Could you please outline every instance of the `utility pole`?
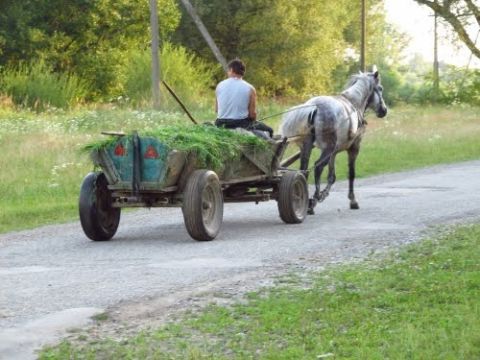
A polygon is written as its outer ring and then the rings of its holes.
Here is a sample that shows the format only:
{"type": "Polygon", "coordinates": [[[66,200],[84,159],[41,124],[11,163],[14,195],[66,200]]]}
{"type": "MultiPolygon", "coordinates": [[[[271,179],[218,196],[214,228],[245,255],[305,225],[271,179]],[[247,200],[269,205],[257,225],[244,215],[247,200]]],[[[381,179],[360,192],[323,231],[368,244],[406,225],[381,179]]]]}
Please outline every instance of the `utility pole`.
{"type": "Polygon", "coordinates": [[[438,98],[439,94],[439,72],[438,51],[438,17],[437,12],[435,12],[434,17],[434,53],[433,74],[433,83],[434,100],[435,102],[438,98]]]}
{"type": "Polygon", "coordinates": [[[189,0],[180,0],[184,6],[186,10],[192,18],[198,29],[204,38],[217,60],[222,66],[225,71],[227,71],[227,63],[224,57],[221,53],[199,16],[189,0]]]}
{"type": "Polygon", "coordinates": [[[151,82],[152,80],[152,89],[153,105],[154,109],[160,109],[160,72],[159,49],[159,30],[158,21],[157,0],[150,0],[150,16],[151,38],[152,69],[151,82]]]}
{"type": "Polygon", "coordinates": [[[362,5],[361,12],[361,50],[360,63],[361,70],[362,72],[366,72],[366,0],[361,0],[361,7],[362,5]]]}

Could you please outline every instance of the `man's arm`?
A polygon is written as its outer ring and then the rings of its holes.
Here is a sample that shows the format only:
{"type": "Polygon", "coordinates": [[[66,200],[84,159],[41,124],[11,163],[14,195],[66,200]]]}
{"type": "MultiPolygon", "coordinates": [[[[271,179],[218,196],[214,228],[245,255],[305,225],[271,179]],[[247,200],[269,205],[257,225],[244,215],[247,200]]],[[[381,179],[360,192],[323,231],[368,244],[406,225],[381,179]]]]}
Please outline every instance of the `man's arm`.
{"type": "Polygon", "coordinates": [[[256,109],[256,92],[255,88],[252,87],[252,90],[250,94],[249,109],[248,107],[249,113],[249,115],[250,119],[255,120],[256,120],[257,116],[256,109]]]}

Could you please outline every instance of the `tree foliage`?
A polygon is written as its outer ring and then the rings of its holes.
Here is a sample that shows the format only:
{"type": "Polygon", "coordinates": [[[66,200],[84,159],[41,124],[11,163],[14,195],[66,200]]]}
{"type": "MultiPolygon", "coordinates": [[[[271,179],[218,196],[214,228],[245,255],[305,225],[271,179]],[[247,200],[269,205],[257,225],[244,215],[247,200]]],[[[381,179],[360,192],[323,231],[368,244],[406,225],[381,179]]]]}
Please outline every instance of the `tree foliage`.
{"type": "MultiPolygon", "coordinates": [[[[149,45],[149,12],[148,1],[124,0],[72,0],[68,1],[58,0],[3,0],[0,4],[0,65],[14,65],[22,61],[31,61],[43,60],[57,72],[75,72],[91,84],[92,91],[91,96],[98,98],[105,94],[111,93],[115,86],[116,68],[121,61],[124,51],[132,47],[142,48],[149,45]]],[[[161,18],[160,31],[163,38],[178,26],[179,14],[175,0],[159,0],[159,14],[161,18]]]]}
{"type": "MultiPolygon", "coordinates": [[[[360,4],[347,0],[330,1],[326,0],[246,0],[242,1],[208,0],[197,0],[192,2],[209,31],[226,58],[242,57],[247,63],[247,78],[255,80],[255,84],[262,93],[278,95],[309,94],[330,91],[334,86],[332,73],[344,60],[345,48],[357,46],[360,11],[360,4]]],[[[213,61],[212,55],[187,14],[183,13],[181,24],[174,37],[178,41],[192,49],[203,57],[213,61]]],[[[372,0],[369,5],[371,11],[375,13],[375,7],[382,1],[372,0]]],[[[372,27],[372,34],[380,34],[380,30],[372,27]]]]}
{"type": "MultiPolygon", "coordinates": [[[[73,95],[65,97],[63,108],[79,99],[90,101],[104,101],[117,98],[130,98],[134,105],[147,103],[150,92],[150,37],[148,0],[1,0],[0,6],[0,91],[23,104],[39,103],[42,96],[46,104],[60,107],[53,99],[61,99],[67,82],[73,95]],[[49,92],[58,94],[52,98],[49,92]]],[[[247,62],[247,77],[263,95],[304,97],[340,91],[348,77],[359,70],[360,26],[360,1],[339,0],[190,0],[226,58],[240,57],[247,62]]],[[[225,75],[193,22],[176,0],[158,0],[160,35],[162,42],[162,73],[187,100],[191,99],[198,105],[206,92],[212,93],[212,72],[218,81],[225,75]],[[193,57],[192,52],[199,56],[200,60],[193,57]]],[[[368,11],[367,32],[367,65],[378,64],[386,90],[384,95],[389,103],[414,100],[417,93],[429,94],[428,71],[416,71],[414,67],[398,66],[403,63],[402,52],[409,39],[386,22],[383,0],[367,0],[368,11]],[[416,74],[414,78],[424,82],[423,86],[411,81],[411,73],[416,74]]],[[[456,29],[460,37],[472,42],[471,34],[466,32],[469,26],[480,25],[480,14],[476,0],[414,0],[433,8],[456,29]]],[[[457,99],[451,101],[478,101],[478,83],[451,70],[448,87],[444,87],[445,99],[457,99]]],[[[480,51],[477,44],[472,50],[477,56],[480,51]]]]}

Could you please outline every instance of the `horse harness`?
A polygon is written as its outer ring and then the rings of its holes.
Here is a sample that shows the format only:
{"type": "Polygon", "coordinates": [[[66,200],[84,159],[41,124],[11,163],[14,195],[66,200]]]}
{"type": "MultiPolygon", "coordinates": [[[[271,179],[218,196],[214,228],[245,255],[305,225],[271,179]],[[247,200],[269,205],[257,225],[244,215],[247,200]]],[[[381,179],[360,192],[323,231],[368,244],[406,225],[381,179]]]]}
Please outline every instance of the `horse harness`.
{"type": "Polygon", "coordinates": [[[366,125],[368,124],[365,118],[365,114],[361,111],[355,107],[349,99],[345,95],[341,94],[335,97],[338,101],[342,103],[347,112],[349,118],[351,118],[355,111],[357,115],[357,130],[354,134],[352,123],[350,126],[349,133],[352,144],[357,137],[363,135],[366,125]]]}
{"type": "MultiPolygon", "coordinates": [[[[366,104],[365,109],[363,112],[356,108],[354,104],[344,95],[342,94],[333,97],[343,104],[349,118],[352,118],[353,113],[356,112],[358,124],[356,133],[353,132],[352,123],[350,126],[349,133],[350,141],[349,146],[360,136],[364,134],[366,126],[368,123],[365,118],[365,112],[371,101],[372,97],[376,91],[375,87],[373,91],[369,97],[366,104]]],[[[314,141],[315,139],[314,119],[317,113],[317,108],[308,114],[308,123],[311,128],[311,134],[314,141]]]]}

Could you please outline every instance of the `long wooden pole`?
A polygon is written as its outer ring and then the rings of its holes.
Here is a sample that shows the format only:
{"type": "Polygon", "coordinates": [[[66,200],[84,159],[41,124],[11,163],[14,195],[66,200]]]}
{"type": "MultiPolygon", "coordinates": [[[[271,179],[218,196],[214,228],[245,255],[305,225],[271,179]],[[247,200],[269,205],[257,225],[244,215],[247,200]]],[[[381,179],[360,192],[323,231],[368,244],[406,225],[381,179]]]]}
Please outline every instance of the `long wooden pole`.
{"type": "Polygon", "coordinates": [[[362,0],[361,3],[361,50],[360,63],[361,71],[366,72],[366,0],[362,0]]]}
{"type": "Polygon", "coordinates": [[[189,0],[180,0],[184,6],[186,10],[192,18],[198,29],[204,38],[214,55],[225,71],[227,71],[227,63],[224,57],[217,46],[210,34],[197,13],[195,9],[192,5],[189,0]]]}
{"type": "Polygon", "coordinates": [[[433,77],[434,97],[434,101],[438,100],[439,92],[439,71],[438,50],[438,17],[437,12],[435,12],[434,17],[434,54],[433,73],[433,77]]]}
{"type": "Polygon", "coordinates": [[[160,108],[160,71],[159,48],[159,30],[158,21],[157,0],[150,0],[150,16],[151,38],[152,69],[151,79],[152,85],[152,94],[153,106],[156,110],[160,108]]]}

